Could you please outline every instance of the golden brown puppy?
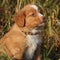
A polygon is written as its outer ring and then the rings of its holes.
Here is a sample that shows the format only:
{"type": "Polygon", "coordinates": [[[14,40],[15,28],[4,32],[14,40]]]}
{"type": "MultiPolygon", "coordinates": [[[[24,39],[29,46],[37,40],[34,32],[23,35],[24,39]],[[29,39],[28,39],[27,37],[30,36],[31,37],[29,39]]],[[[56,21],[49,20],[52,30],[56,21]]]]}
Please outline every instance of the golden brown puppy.
{"type": "MultiPolygon", "coordinates": [[[[0,41],[0,46],[2,46],[4,50],[7,54],[13,58],[15,58],[21,60],[22,60],[22,57],[24,57],[24,60],[32,60],[34,56],[35,52],[37,49],[38,45],[41,45],[42,40],[41,39],[39,31],[40,33],[40,26],[42,26],[44,22],[44,18],[43,15],[38,12],[38,7],[35,5],[29,5],[25,6],[22,10],[21,8],[21,12],[20,10],[14,18],[15,23],[11,29],[0,41]]],[[[41,59],[36,59],[39,60],[41,59]]]]}

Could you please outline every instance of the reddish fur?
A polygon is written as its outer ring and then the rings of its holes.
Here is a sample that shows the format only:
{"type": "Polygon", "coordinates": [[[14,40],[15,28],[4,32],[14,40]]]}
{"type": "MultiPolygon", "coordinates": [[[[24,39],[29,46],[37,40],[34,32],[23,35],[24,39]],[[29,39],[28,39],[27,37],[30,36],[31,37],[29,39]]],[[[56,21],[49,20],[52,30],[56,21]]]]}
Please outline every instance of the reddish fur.
{"type": "Polygon", "coordinates": [[[5,46],[3,47],[5,51],[6,51],[8,55],[14,58],[21,59],[22,59],[23,54],[27,46],[27,41],[26,36],[22,31],[28,32],[31,28],[33,28],[37,26],[43,22],[43,19],[39,18],[37,12],[32,8],[28,5],[26,6],[19,12],[17,14],[14,18],[15,23],[11,29],[0,41],[0,46],[5,46]],[[23,28],[24,25],[24,17],[26,22],[26,26],[24,27],[23,28]],[[33,17],[29,15],[32,14],[33,13],[36,15],[33,17]],[[24,16],[24,14],[27,16],[25,17],[24,16]]]}

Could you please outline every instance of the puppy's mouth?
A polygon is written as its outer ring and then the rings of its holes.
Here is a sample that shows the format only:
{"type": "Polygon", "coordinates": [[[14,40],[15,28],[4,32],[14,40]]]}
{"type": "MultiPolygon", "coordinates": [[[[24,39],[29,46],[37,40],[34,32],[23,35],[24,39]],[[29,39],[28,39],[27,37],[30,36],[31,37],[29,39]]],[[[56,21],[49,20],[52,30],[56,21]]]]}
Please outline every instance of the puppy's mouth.
{"type": "Polygon", "coordinates": [[[41,23],[43,24],[39,24],[36,28],[36,30],[40,30],[41,28],[45,26],[45,23],[41,23]]]}
{"type": "Polygon", "coordinates": [[[41,30],[44,25],[45,27],[45,23],[41,23],[43,24],[40,24],[28,32],[29,35],[36,35],[41,34],[41,30]]]}

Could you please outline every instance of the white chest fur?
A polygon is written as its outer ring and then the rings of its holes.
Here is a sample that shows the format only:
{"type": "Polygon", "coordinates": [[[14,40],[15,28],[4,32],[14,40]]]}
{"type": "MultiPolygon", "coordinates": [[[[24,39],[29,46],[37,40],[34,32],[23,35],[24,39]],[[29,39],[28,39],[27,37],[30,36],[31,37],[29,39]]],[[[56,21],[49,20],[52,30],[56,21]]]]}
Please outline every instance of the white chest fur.
{"type": "Polygon", "coordinates": [[[27,35],[27,44],[30,48],[31,47],[34,45],[36,48],[37,46],[37,44],[42,42],[41,39],[40,35],[27,35]]]}
{"type": "Polygon", "coordinates": [[[27,35],[27,42],[28,48],[26,54],[27,60],[33,59],[32,58],[34,55],[34,53],[36,49],[38,44],[41,44],[42,40],[41,42],[41,38],[40,35],[27,35]]]}

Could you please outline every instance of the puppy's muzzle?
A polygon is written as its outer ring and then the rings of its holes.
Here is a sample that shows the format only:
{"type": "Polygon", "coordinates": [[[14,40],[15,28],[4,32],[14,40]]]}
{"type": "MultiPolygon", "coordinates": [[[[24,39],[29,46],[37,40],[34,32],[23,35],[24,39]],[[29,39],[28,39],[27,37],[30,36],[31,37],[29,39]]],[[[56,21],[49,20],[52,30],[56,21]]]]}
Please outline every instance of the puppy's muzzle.
{"type": "Polygon", "coordinates": [[[43,17],[43,23],[46,23],[47,22],[46,17],[43,17]]]}

